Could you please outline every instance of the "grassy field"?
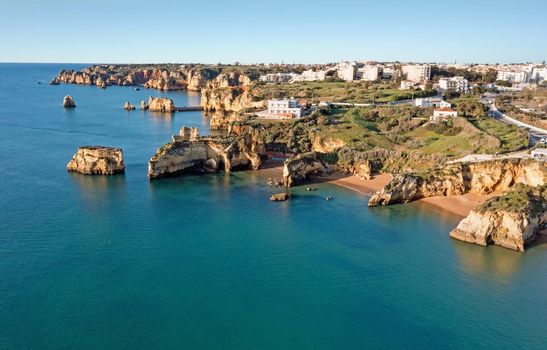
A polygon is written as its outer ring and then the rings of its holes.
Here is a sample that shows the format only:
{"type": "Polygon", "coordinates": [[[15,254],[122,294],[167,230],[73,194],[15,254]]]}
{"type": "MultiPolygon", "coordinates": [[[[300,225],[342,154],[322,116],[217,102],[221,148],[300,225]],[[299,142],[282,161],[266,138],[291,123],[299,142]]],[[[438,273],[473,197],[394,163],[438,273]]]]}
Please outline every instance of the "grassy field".
{"type": "Polygon", "coordinates": [[[378,83],[362,82],[303,82],[291,84],[257,84],[252,88],[253,94],[253,99],[257,101],[266,99],[295,97],[293,98],[304,99],[308,102],[315,103],[322,101],[337,102],[360,103],[384,103],[408,99],[415,97],[420,97],[431,96],[435,94],[433,90],[425,91],[404,91],[398,90],[394,84],[383,82],[378,83]]]}
{"type": "Polygon", "coordinates": [[[318,123],[316,130],[323,138],[334,138],[342,140],[347,145],[358,150],[384,149],[401,150],[413,150],[429,154],[441,153],[449,157],[459,157],[472,153],[500,153],[518,150],[528,145],[527,134],[516,128],[485,117],[474,118],[470,116],[466,118],[459,117],[444,123],[429,123],[429,117],[432,113],[432,109],[422,109],[412,106],[385,106],[383,107],[374,107],[326,110],[320,111],[322,123],[318,123]]]}

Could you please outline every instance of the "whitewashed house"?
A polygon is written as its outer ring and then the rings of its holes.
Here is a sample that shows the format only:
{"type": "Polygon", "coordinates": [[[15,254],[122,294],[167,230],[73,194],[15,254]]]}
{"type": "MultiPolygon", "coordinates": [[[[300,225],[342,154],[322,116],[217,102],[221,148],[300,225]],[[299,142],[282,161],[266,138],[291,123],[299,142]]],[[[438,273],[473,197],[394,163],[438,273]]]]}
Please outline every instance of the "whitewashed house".
{"type": "Polygon", "coordinates": [[[446,119],[457,117],[457,111],[447,107],[444,107],[440,108],[436,108],[434,111],[433,116],[430,117],[430,121],[435,122],[436,122],[444,120],[448,120],[446,119]]]}
{"type": "Polygon", "coordinates": [[[302,117],[303,112],[303,108],[299,104],[297,100],[293,99],[273,99],[268,101],[268,105],[267,114],[273,118],[271,119],[279,119],[298,118],[302,117]]]}

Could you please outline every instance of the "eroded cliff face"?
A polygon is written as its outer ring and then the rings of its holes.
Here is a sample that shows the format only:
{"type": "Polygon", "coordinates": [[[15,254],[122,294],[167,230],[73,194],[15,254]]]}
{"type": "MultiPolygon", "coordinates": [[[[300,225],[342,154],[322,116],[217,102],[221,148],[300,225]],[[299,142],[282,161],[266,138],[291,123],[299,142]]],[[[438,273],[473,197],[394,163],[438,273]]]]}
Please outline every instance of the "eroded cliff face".
{"type": "Polygon", "coordinates": [[[283,182],[284,186],[289,187],[299,184],[303,182],[313,175],[318,175],[324,173],[327,169],[318,158],[316,152],[309,152],[307,153],[301,154],[285,161],[283,169],[283,182]]]}
{"type": "Polygon", "coordinates": [[[386,205],[398,203],[404,203],[426,197],[459,195],[469,192],[484,194],[505,191],[517,183],[533,186],[540,186],[546,182],[547,170],[545,163],[527,159],[506,159],[476,163],[464,163],[445,165],[442,169],[438,169],[422,175],[412,174],[401,174],[394,177],[392,181],[381,190],[371,197],[368,206],[386,205]]]}
{"type": "Polygon", "coordinates": [[[535,240],[538,234],[546,222],[547,214],[547,186],[519,186],[515,190],[511,190],[501,196],[493,198],[474,210],[465,218],[460,223],[450,234],[452,238],[484,246],[494,244],[507,248],[524,252],[527,244],[535,240]]]}
{"type": "Polygon", "coordinates": [[[212,80],[208,82],[205,88],[201,90],[201,105],[205,111],[230,112],[239,112],[249,108],[261,108],[265,106],[265,101],[253,101],[250,86],[252,81],[250,77],[244,74],[237,72],[231,72],[227,73],[222,73],[212,80]]]}
{"type": "Polygon", "coordinates": [[[207,67],[203,67],[168,65],[170,68],[159,68],[147,67],[140,65],[95,65],[86,68],[80,71],[68,70],[63,70],[50,82],[57,85],[61,82],[73,84],[95,85],[99,87],[105,87],[109,85],[129,86],[142,85],[147,88],[151,88],[161,90],[183,90],[198,91],[205,87],[208,81],[212,80],[219,74],[219,70],[207,67]]]}
{"type": "Polygon", "coordinates": [[[227,173],[239,169],[258,169],[265,154],[264,147],[259,143],[252,130],[247,130],[239,135],[235,133],[224,137],[198,137],[195,132],[181,129],[180,137],[174,137],[174,141],[166,144],[158,150],[149,162],[148,178],[152,179],[167,176],[179,175],[188,172],[216,172],[223,171],[227,173]]]}
{"type": "Polygon", "coordinates": [[[79,148],[67,165],[67,170],[90,175],[94,174],[105,175],[111,175],[117,173],[123,173],[125,169],[122,150],[120,148],[116,148],[100,146],[84,146],[79,148]]]}
{"type": "Polygon", "coordinates": [[[155,98],[151,96],[149,98],[148,105],[147,107],[149,111],[154,112],[159,112],[170,113],[175,111],[176,109],[173,100],[169,99],[170,98],[160,97],[155,98]]]}

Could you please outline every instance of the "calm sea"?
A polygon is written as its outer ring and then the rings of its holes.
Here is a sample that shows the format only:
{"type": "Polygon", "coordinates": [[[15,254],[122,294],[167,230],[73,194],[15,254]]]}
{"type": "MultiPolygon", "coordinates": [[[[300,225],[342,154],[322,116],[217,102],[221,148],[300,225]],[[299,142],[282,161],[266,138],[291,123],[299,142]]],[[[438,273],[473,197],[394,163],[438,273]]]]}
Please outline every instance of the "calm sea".
{"type": "Polygon", "coordinates": [[[116,87],[103,90],[94,87],[69,85],[51,86],[47,82],[62,68],[84,66],[27,64],[0,64],[0,349],[336,349],[393,348],[440,349],[510,348],[547,349],[547,244],[536,245],[523,254],[496,247],[483,248],[451,240],[447,233],[457,224],[458,218],[416,204],[368,209],[367,198],[338,187],[320,184],[317,193],[296,188],[290,202],[272,203],[266,198],[272,193],[262,177],[249,173],[182,177],[149,182],[146,177],[148,159],[182,124],[198,126],[203,134],[208,132],[208,119],[200,113],[180,113],[171,117],[121,109],[126,99],[136,105],[150,95],[168,95],[179,105],[199,104],[199,96],[183,93],[116,87]],[[126,175],[109,177],[91,177],[67,172],[65,166],[79,145],[122,146],[126,159],[126,175]],[[74,96],[78,108],[65,111],[60,104],[65,94],[74,96]],[[324,201],[325,194],[334,195],[334,201],[324,201]]]}

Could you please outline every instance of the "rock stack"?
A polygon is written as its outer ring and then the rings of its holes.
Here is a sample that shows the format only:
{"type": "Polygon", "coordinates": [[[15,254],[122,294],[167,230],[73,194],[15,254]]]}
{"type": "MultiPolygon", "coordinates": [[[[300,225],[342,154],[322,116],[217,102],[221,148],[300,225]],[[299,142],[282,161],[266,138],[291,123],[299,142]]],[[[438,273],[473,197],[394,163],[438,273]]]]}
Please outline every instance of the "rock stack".
{"type": "Polygon", "coordinates": [[[75,108],[76,106],[76,104],[73,98],[69,95],[68,95],[64,97],[63,102],[63,107],[66,108],[75,108]]]}
{"type": "Polygon", "coordinates": [[[97,174],[100,175],[111,175],[117,173],[123,173],[125,168],[122,149],[102,146],[84,146],[78,148],[78,150],[67,165],[67,170],[89,175],[97,174]]]}

